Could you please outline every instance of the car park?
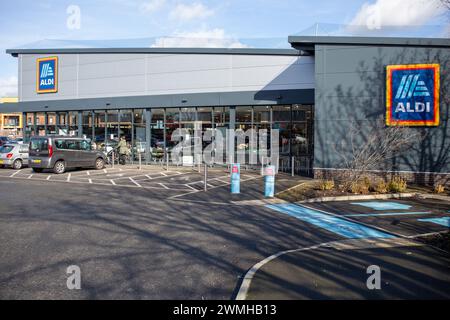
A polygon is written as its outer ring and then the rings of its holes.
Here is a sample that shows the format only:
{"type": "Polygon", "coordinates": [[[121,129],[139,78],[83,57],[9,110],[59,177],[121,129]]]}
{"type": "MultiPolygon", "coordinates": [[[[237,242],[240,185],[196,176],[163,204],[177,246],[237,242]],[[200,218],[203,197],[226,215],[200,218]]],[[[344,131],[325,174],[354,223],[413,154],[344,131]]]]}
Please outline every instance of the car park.
{"type": "Polygon", "coordinates": [[[21,169],[23,166],[28,164],[28,146],[21,144],[6,144],[0,147],[0,166],[5,167],[11,167],[17,170],[21,169]]]}
{"type": "Polygon", "coordinates": [[[91,142],[87,139],[63,136],[35,136],[30,139],[29,150],[29,166],[36,172],[41,172],[45,169],[52,169],[54,173],[59,174],[64,173],[69,168],[94,168],[99,170],[104,168],[106,155],[102,151],[96,150],[92,150],[91,142]]]}

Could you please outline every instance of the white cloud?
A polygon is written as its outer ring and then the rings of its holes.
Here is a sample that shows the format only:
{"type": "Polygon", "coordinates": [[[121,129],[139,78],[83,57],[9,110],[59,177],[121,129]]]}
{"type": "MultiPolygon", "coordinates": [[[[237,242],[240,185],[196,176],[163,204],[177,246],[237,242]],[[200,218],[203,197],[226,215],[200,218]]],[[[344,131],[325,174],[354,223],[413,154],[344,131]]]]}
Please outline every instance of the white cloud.
{"type": "Polygon", "coordinates": [[[216,28],[211,30],[205,30],[194,32],[176,32],[171,36],[167,37],[163,37],[156,39],[155,43],[150,46],[154,47],[191,47],[195,48],[199,47],[220,48],[243,48],[247,47],[236,39],[235,39],[226,35],[224,30],[216,28]]]}
{"type": "Polygon", "coordinates": [[[184,21],[188,21],[196,19],[203,19],[208,17],[214,15],[214,10],[210,9],[199,2],[191,4],[177,4],[174,9],[170,12],[169,17],[171,20],[184,21]]]}
{"type": "Polygon", "coordinates": [[[366,26],[373,29],[388,26],[420,26],[427,22],[434,17],[441,15],[445,10],[440,0],[377,0],[371,3],[367,2],[363,4],[359,11],[350,23],[352,25],[366,26]]]}
{"type": "Polygon", "coordinates": [[[149,0],[151,1],[147,1],[140,6],[141,10],[146,13],[152,13],[157,11],[163,7],[166,2],[166,0],[149,0]]]}
{"type": "Polygon", "coordinates": [[[4,78],[0,78],[0,97],[16,97],[18,93],[18,78],[15,76],[11,76],[4,78]]]}

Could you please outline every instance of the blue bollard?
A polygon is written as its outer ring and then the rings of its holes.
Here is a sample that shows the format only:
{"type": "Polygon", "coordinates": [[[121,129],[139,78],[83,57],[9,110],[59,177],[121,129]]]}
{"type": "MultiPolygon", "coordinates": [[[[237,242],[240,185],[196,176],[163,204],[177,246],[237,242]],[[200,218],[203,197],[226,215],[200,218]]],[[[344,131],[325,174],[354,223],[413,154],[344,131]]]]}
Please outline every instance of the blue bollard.
{"type": "Polygon", "coordinates": [[[275,166],[271,165],[265,168],[264,173],[265,177],[264,178],[264,193],[265,197],[274,197],[275,185],[275,166]]]}
{"type": "Polygon", "coordinates": [[[239,194],[240,192],[240,165],[239,163],[237,164],[232,164],[231,167],[231,193],[234,194],[239,194]]]}

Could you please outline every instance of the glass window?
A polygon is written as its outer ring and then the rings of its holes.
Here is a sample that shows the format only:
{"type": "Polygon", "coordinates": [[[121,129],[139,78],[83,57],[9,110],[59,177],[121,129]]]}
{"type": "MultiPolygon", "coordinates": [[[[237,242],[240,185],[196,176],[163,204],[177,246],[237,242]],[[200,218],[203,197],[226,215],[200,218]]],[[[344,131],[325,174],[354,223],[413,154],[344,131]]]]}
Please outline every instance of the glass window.
{"type": "Polygon", "coordinates": [[[152,116],[151,121],[151,136],[150,147],[151,147],[150,151],[151,155],[150,155],[152,160],[161,160],[164,156],[164,127],[165,129],[164,122],[164,109],[151,109],[152,116]]]}
{"type": "Polygon", "coordinates": [[[255,106],[254,109],[254,122],[257,123],[270,123],[270,115],[271,107],[269,106],[255,106]]]}
{"type": "Polygon", "coordinates": [[[75,140],[66,140],[66,148],[70,150],[79,150],[79,142],[75,140]]]}
{"type": "Polygon", "coordinates": [[[118,111],[116,110],[108,110],[107,113],[107,131],[108,137],[107,135],[107,140],[113,140],[118,141],[119,119],[118,111]]]}
{"type": "Polygon", "coordinates": [[[119,134],[120,136],[125,138],[126,142],[128,143],[132,143],[132,116],[133,118],[132,110],[128,109],[124,110],[120,110],[120,115],[119,134]]]}
{"type": "Polygon", "coordinates": [[[178,125],[179,119],[179,109],[177,108],[166,108],[166,123],[177,123],[178,125]]]}
{"type": "Polygon", "coordinates": [[[180,108],[180,121],[183,122],[192,122],[196,121],[196,109],[194,108],[180,108]]]}
{"type": "Polygon", "coordinates": [[[4,145],[6,146],[2,146],[0,149],[0,153],[7,153],[11,152],[14,148],[14,146],[8,145],[4,145]]]}
{"type": "Polygon", "coordinates": [[[290,122],[291,120],[291,106],[287,105],[278,106],[277,104],[277,106],[273,106],[273,122],[290,122]]]}
{"type": "Polygon", "coordinates": [[[57,149],[67,149],[66,142],[65,140],[55,140],[55,145],[57,149]]]}
{"type": "Polygon", "coordinates": [[[48,148],[48,139],[44,138],[32,138],[30,144],[30,149],[33,151],[41,150],[39,151],[47,150],[48,148]]]}
{"type": "Polygon", "coordinates": [[[37,113],[36,116],[36,123],[37,127],[36,130],[37,130],[35,134],[38,135],[42,136],[46,134],[45,129],[45,115],[42,111],[42,113],[37,113]]]}
{"type": "Polygon", "coordinates": [[[141,159],[145,161],[147,160],[146,155],[147,157],[146,140],[146,128],[145,109],[134,109],[134,123],[133,128],[134,132],[133,137],[134,135],[133,148],[134,160],[138,160],[138,152],[139,150],[143,151],[141,155],[142,157],[141,159]]]}
{"type": "Polygon", "coordinates": [[[203,123],[211,123],[212,121],[212,108],[208,107],[199,107],[197,110],[197,121],[201,121],[203,123]]]}
{"type": "Polygon", "coordinates": [[[68,116],[69,128],[69,135],[72,136],[77,136],[78,134],[78,112],[76,111],[71,111],[68,116]]]}
{"type": "Polygon", "coordinates": [[[105,116],[105,111],[101,110],[103,111],[95,111],[94,116],[94,129],[95,135],[93,141],[99,144],[100,144],[104,143],[105,139],[105,129],[106,125],[105,116]]]}
{"type": "Polygon", "coordinates": [[[81,140],[83,141],[79,141],[79,146],[80,150],[86,151],[90,151],[91,149],[91,144],[90,142],[86,140],[81,140]]]}
{"type": "Polygon", "coordinates": [[[82,135],[84,136],[91,139],[93,138],[92,135],[93,122],[92,115],[92,111],[83,111],[82,114],[82,130],[83,128],[82,135]]]}
{"type": "Polygon", "coordinates": [[[229,107],[214,107],[213,114],[214,122],[216,126],[224,126],[229,123],[229,107]]]}
{"type": "Polygon", "coordinates": [[[252,107],[248,106],[249,107],[236,107],[236,123],[251,123],[252,121],[252,107]]]}

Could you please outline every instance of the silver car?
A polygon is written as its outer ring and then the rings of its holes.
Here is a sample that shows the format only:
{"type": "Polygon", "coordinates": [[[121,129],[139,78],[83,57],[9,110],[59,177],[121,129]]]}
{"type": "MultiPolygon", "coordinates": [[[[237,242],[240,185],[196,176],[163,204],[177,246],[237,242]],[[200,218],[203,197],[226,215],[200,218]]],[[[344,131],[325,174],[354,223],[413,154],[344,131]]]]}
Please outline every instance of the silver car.
{"type": "Polygon", "coordinates": [[[41,172],[45,169],[52,169],[54,173],[60,174],[65,172],[67,168],[94,168],[98,170],[103,169],[105,165],[105,154],[100,151],[92,150],[92,146],[90,140],[75,137],[59,136],[35,136],[30,139],[29,150],[29,166],[36,172],[41,172]]]}
{"type": "Polygon", "coordinates": [[[28,164],[28,155],[29,157],[28,149],[28,145],[18,144],[6,144],[0,147],[0,166],[12,167],[17,170],[21,169],[23,166],[28,164]]]}

